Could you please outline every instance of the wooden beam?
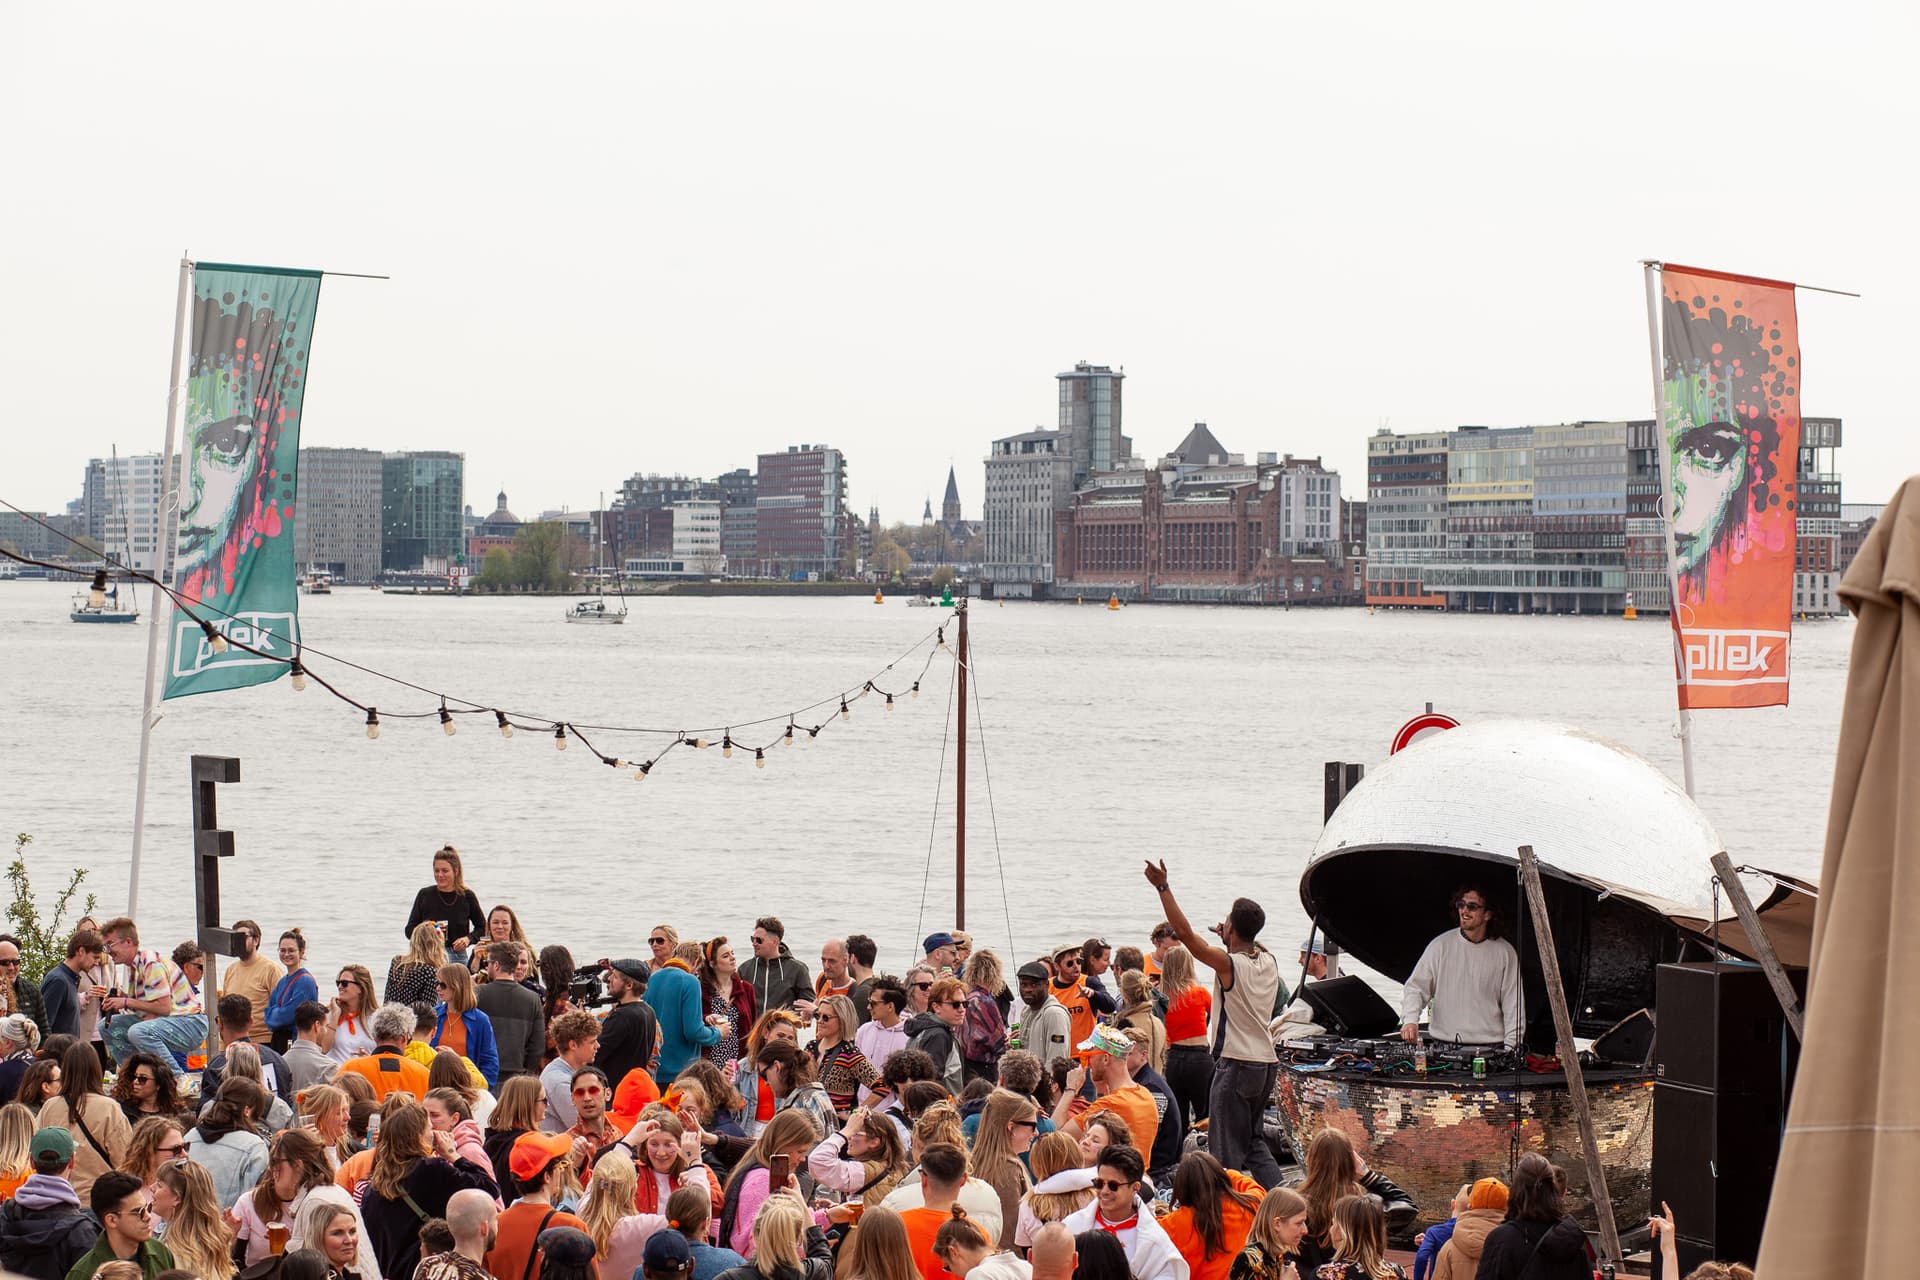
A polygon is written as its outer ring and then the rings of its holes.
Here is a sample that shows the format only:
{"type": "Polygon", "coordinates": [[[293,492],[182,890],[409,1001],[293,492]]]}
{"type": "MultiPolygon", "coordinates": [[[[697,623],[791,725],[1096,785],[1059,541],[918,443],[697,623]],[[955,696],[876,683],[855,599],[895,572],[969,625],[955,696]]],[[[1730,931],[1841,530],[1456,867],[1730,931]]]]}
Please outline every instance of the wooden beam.
{"type": "Polygon", "coordinates": [[[1804,1016],[1788,976],[1727,853],[1723,851],[1712,856],[1711,863],[1757,955],[1758,959],[1783,1009],[1787,1022],[1797,1041],[1804,1042],[1803,1026],[1804,1016]]]}
{"type": "Polygon", "coordinates": [[[1567,1079],[1582,1142],[1583,1154],[1598,1218],[1604,1261],[1618,1266],[1624,1261],[1609,1192],[1599,1154],[1589,1104],[1579,1060],[1536,854],[1531,846],[1518,847],[1520,873],[1528,901],[1545,984],[1554,1019],[1560,1060],[1567,1079]]]}

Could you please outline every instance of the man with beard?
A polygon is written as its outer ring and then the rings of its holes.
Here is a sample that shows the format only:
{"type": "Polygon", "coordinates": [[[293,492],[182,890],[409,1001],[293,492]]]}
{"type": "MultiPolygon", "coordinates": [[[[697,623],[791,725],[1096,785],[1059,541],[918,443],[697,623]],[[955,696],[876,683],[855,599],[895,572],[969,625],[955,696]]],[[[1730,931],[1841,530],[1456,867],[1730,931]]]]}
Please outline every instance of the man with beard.
{"type": "Polygon", "coordinates": [[[274,988],[286,973],[281,965],[261,952],[261,927],[255,920],[241,919],[232,926],[240,953],[221,976],[220,996],[243,995],[249,1002],[251,1013],[244,1039],[264,1046],[271,1038],[271,1031],[265,1023],[264,1015],[274,988]]]}
{"type": "Polygon", "coordinates": [[[607,962],[607,991],[616,1002],[614,1008],[603,1021],[595,1063],[617,1084],[636,1068],[651,1071],[658,1041],[658,1021],[653,1011],[643,999],[650,973],[645,962],[635,959],[620,959],[607,962]]]}
{"type": "Polygon", "coordinates": [[[453,1250],[424,1257],[415,1272],[415,1280],[493,1280],[484,1265],[485,1255],[496,1245],[498,1210],[492,1197],[483,1191],[470,1188],[457,1191],[448,1201],[445,1220],[454,1240],[453,1250]]]}

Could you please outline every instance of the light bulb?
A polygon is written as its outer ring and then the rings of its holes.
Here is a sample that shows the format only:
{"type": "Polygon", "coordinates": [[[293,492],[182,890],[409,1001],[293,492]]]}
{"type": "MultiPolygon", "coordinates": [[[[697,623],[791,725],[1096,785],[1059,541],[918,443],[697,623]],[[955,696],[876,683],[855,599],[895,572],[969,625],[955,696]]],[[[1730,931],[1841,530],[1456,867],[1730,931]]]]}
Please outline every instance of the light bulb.
{"type": "Polygon", "coordinates": [[[840,714],[844,722],[850,719],[850,713],[849,706],[843,696],[840,706],[840,714]]]}
{"type": "Polygon", "coordinates": [[[505,713],[495,710],[496,717],[500,733],[503,739],[511,739],[513,735],[513,727],[508,720],[505,713]]]}
{"type": "Polygon", "coordinates": [[[784,732],[783,739],[783,745],[789,747],[793,745],[794,739],[794,724],[790,721],[784,732]]]}
{"type": "Polygon", "coordinates": [[[894,710],[894,696],[890,693],[886,695],[885,710],[890,713],[894,710]]]}
{"type": "Polygon", "coordinates": [[[88,602],[90,607],[96,609],[104,608],[106,601],[107,573],[104,568],[95,571],[91,585],[89,589],[88,602]]]}
{"type": "Polygon", "coordinates": [[[216,631],[210,622],[202,619],[201,624],[204,633],[207,638],[211,652],[217,655],[226,653],[229,648],[228,642],[223,635],[216,631]]]}
{"type": "Polygon", "coordinates": [[[948,647],[944,638],[944,627],[937,629],[937,635],[938,641],[937,648],[941,651],[947,651],[948,647]]]}
{"type": "Polygon", "coordinates": [[[920,683],[917,679],[912,685],[911,696],[917,699],[920,697],[920,683]]]}
{"type": "Polygon", "coordinates": [[[730,759],[734,749],[732,740],[729,732],[723,739],[723,758],[730,759]]]}
{"type": "Polygon", "coordinates": [[[556,724],[554,734],[556,750],[563,751],[567,748],[566,730],[564,724],[556,724]]]}
{"type": "Polygon", "coordinates": [[[755,756],[756,768],[760,769],[764,769],[766,765],[764,754],[764,749],[755,749],[755,756]]]}
{"type": "Polygon", "coordinates": [[[380,735],[380,725],[376,708],[369,707],[367,711],[366,730],[366,735],[369,740],[376,740],[380,735]]]}
{"type": "Polygon", "coordinates": [[[860,695],[863,699],[874,691],[873,686],[871,681],[866,681],[860,695]]]}
{"type": "Polygon", "coordinates": [[[808,729],[808,741],[810,744],[813,739],[817,738],[817,735],[820,730],[820,726],[815,726],[808,729]]]}
{"type": "Polygon", "coordinates": [[[697,750],[702,750],[712,745],[705,740],[697,737],[690,740],[690,745],[697,750]]]}
{"type": "Polygon", "coordinates": [[[651,766],[651,762],[647,761],[640,761],[637,767],[634,776],[636,781],[645,781],[650,771],[651,766]]]}
{"type": "Polygon", "coordinates": [[[307,684],[306,675],[302,664],[296,659],[290,663],[290,677],[292,688],[297,692],[304,692],[307,684]]]}
{"type": "Polygon", "coordinates": [[[439,712],[439,717],[445,734],[449,737],[456,736],[456,727],[452,715],[448,709],[443,705],[439,712]]]}

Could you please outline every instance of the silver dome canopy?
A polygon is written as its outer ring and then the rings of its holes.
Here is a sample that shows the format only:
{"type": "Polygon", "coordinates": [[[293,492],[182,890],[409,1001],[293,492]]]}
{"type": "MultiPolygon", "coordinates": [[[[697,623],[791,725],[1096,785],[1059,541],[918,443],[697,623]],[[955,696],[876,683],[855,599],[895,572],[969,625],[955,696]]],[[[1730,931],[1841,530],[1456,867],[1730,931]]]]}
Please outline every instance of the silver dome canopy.
{"type": "Polygon", "coordinates": [[[1496,721],[1469,725],[1425,738],[1371,771],[1328,820],[1301,881],[1302,903],[1327,934],[1361,962],[1404,982],[1430,939],[1457,923],[1449,904],[1454,889],[1469,882],[1485,893],[1520,952],[1527,983],[1528,1020],[1536,1043],[1546,1012],[1535,947],[1517,918],[1517,846],[1530,844],[1540,857],[1562,974],[1578,1032],[1591,1036],[1638,1009],[1653,1005],[1653,966],[1679,957],[1686,936],[1668,917],[1712,914],[1711,856],[1723,847],[1711,824],[1679,787],[1647,761],[1624,748],[1569,727],[1523,721],[1496,721]]]}

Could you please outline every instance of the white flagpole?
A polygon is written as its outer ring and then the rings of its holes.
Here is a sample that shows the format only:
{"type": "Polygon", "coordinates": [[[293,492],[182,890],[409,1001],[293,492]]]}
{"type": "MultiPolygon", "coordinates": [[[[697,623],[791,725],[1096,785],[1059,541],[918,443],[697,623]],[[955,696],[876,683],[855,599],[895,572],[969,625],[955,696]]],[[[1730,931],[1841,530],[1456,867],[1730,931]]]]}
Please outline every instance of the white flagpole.
{"type": "MultiPolygon", "coordinates": [[[[173,461],[186,330],[194,261],[184,256],[181,261],[170,373],[162,466],[161,531],[156,543],[161,556],[155,577],[162,579],[175,561],[178,527],[178,498],[173,461]]],[[[144,829],[152,731],[160,716],[155,713],[157,676],[156,665],[162,636],[171,630],[171,598],[157,585],[152,589],[135,806],[126,914],[137,919],[137,900],[144,829]]]]}
{"type": "MultiPolygon", "coordinates": [[[[1661,263],[1649,261],[1643,264],[1646,286],[1653,379],[1655,440],[1661,475],[1661,511],[1665,534],[1670,617],[1676,663],[1676,701],[1685,673],[1679,614],[1680,604],[1676,541],[1671,507],[1674,495],[1671,453],[1665,422],[1661,263]]],[[[1690,712],[1681,701],[1678,711],[1678,734],[1681,746],[1684,789],[1691,798],[1695,793],[1690,712]]]]}

